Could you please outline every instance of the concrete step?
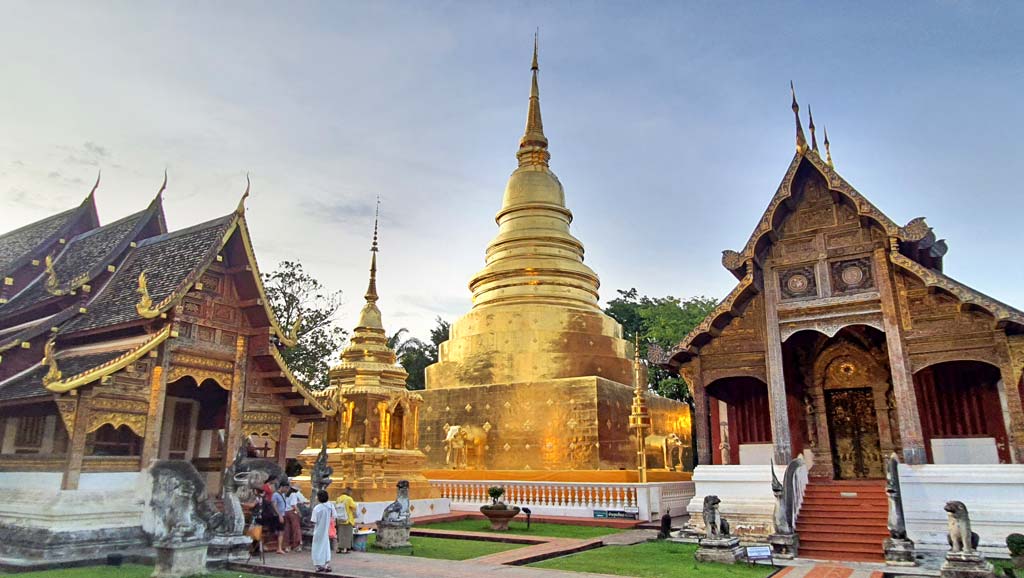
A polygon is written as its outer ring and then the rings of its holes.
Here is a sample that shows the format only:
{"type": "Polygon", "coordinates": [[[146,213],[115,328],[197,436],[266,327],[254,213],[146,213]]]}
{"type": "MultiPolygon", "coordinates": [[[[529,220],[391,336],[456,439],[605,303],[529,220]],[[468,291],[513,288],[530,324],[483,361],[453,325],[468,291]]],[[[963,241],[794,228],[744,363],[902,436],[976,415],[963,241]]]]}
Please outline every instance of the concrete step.
{"type": "Polygon", "coordinates": [[[859,552],[852,552],[829,549],[819,549],[805,548],[802,543],[798,553],[800,558],[804,558],[820,560],[854,561],[865,562],[880,562],[884,561],[884,554],[875,554],[859,552]]]}
{"type": "Polygon", "coordinates": [[[819,513],[837,516],[842,516],[848,514],[862,514],[866,513],[875,514],[880,513],[887,516],[888,510],[887,505],[875,504],[868,504],[851,502],[833,503],[814,503],[808,504],[805,502],[800,510],[800,517],[807,513],[819,513]]]}
{"type": "Polygon", "coordinates": [[[817,539],[808,537],[800,536],[800,555],[802,556],[805,549],[815,551],[830,551],[856,553],[883,556],[883,548],[881,542],[873,543],[866,543],[839,541],[824,537],[817,539]]]}
{"type": "Polygon", "coordinates": [[[849,521],[826,523],[822,521],[807,522],[801,518],[796,525],[797,532],[802,536],[816,536],[838,534],[845,534],[860,535],[887,538],[889,535],[886,524],[870,523],[865,523],[859,520],[855,524],[849,521]]]}

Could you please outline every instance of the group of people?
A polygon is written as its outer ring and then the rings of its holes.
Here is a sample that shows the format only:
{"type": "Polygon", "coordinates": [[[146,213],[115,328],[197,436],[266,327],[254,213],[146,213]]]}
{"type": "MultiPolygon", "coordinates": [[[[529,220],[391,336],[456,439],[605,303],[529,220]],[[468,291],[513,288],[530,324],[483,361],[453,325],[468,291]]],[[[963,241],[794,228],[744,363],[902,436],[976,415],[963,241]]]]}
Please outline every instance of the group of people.
{"type": "MultiPolygon", "coordinates": [[[[303,547],[300,507],[309,502],[297,487],[291,485],[287,480],[279,481],[276,476],[271,476],[262,487],[262,496],[257,499],[253,509],[253,542],[261,544],[264,551],[268,551],[268,544],[276,542],[276,553],[301,552],[303,547]]],[[[336,502],[330,502],[327,492],[322,490],[315,495],[316,504],[313,508],[311,518],[314,528],[311,552],[314,566],[317,572],[330,572],[331,552],[346,553],[352,551],[357,505],[351,494],[353,489],[346,487],[336,502]]]]}

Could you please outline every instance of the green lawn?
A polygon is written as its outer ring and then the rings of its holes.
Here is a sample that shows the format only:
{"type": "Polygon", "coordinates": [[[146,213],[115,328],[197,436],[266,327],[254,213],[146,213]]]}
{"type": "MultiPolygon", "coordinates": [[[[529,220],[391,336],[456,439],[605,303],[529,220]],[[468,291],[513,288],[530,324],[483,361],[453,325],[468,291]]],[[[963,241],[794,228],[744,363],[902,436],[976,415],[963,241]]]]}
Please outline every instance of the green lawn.
{"type": "Polygon", "coordinates": [[[374,546],[376,536],[370,536],[368,552],[384,554],[412,556],[427,558],[454,560],[465,560],[521,547],[524,545],[472,540],[450,539],[411,536],[412,548],[404,548],[387,550],[379,549],[374,546]]]}
{"type": "Polygon", "coordinates": [[[498,532],[491,530],[489,521],[482,519],[466,519],[456,521],[440,522],[418,525],[414,527],[424,529],[454,530],[484,532],[499,534],[506,533],[542,537],[575,538],[583,539],[604,536],[622,531],[615,528],[580,526],[544,523],[531,523],[530,529],[526,530],[526,521],[514,521],[510,523],[508,532],[498,532]]]}
{"type": "Polygon", "coordinates": [[[988,561],[992,563],[995,567],[997,577],[1003,575],[1003,568],[1009,568],[1014,569],[1015,573],[1019,575],[1024,574],[1024,572],[1020,569],[1015,568],[1011,559],[1006,559],[988,558],[988,561]]]}
{"type": "Polygon", "coordinates": [[[608,546],[531,564],[536,567],[583,572],[591,572],[650,578],[764,578],[774,570],[767,566],[750,566],[744,563],[732,565],[709,563],[697,563],[693,557],[697,545],[658,541],[628,546],[608,546]]]}
{"type": "MultiPolygon", "coordinates": [[[[127,564],[121,567],[103,566],[95,566],[76,568],[48,570],[16,574],[28,578],[149,578],[153,571],[153,566],[147,566],[127,564]]],[[[262,578],[255,575],[236,572],[219,571],[209,574],[206,578],[262,578]]]]}

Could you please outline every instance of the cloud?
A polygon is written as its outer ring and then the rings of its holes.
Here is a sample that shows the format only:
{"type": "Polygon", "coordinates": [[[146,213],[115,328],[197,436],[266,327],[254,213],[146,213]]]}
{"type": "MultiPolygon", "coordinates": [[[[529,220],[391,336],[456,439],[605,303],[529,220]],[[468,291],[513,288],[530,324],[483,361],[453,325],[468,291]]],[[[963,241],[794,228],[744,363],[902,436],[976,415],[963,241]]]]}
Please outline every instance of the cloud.
{"type": "Polygon", "coordinates": [[[108,148],[91,141],[88,141],[79,147],[75,146],[63,146],[59,148],[68,152],[65,162],[76,165],[99,166],[101,162],[109,160],[111,155],[108,148]]]}

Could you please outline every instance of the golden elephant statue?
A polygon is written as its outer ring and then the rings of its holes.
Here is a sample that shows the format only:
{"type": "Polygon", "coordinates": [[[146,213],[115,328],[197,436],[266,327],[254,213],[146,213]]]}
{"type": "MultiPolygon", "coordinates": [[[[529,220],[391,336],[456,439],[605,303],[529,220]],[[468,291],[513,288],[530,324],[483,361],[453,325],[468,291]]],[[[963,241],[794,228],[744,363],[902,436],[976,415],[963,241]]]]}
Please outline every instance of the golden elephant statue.
{"type": "Polygon", "coordinates": [[[483,454],[483,449],[486,443],[487,433],[483,428],[477,426],[451,425],[445,424],[443,429],[445,433],[444,443],[445,447],[445,464],[453,469],[467,469],[470,465],[470,456],[473,455],[472,466],[478,468],[482,466],[483,454]]]}
{"type": "Polygon", "coordinates": [[[645,437],[645,450],[649,452],[654,451],[660,453],[666,470],[675,471],[677,462],[680,471],[683,470],[683,462],[684,454],[687,443],[674,433],[670,433],[666,435],[660,435],[652,434],[645,437]]]}

